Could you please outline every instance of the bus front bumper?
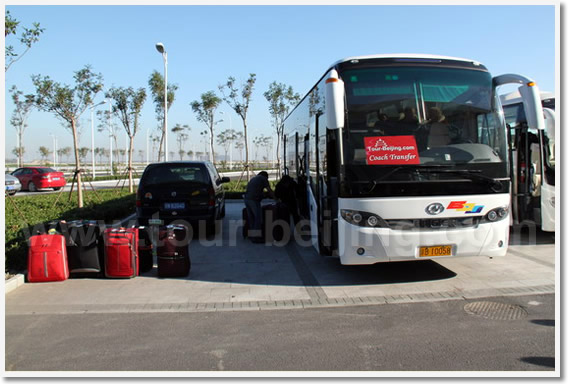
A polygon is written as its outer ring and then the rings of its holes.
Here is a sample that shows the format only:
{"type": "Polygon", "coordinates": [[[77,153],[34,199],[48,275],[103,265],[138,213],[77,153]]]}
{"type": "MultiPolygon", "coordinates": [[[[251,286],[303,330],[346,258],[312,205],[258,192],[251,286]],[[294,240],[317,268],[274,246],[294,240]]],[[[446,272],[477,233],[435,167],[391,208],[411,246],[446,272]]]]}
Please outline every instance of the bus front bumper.
{"type": "Polygon", "coordinates": [[[495,223],[487,224],[480,224],[474,228],[427,230],[394,230],[387,228],[371,228],[355,226],[339,217],[338,230],[339,238],[338,247],[341,263],[345,265],[352,265],[371,264],[385,262],[425,259],[439,259],[457,257],[482,256],[491,257],[505,256],[507,250],[509,235],[509,222],[508,218],[495,223]],[[440,249],[449,250],[451,246],[451,256],[421,256],[421,247],[429,247],[430,252],[440,249]]]}

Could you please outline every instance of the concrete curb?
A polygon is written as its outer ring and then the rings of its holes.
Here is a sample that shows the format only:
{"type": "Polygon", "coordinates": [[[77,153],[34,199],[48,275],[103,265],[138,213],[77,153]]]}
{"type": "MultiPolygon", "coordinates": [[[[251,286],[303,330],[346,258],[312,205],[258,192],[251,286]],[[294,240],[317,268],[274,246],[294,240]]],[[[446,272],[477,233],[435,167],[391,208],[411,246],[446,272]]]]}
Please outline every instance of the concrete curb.
{"type": "Polygon", "coordinates": [[[125,226],[130,221],[135,219],[136,217],[136,213],[134,213],[123,219],[121,219],[121,226],[125,226]]]}
{"type": "Polygon", "coordinates": [[[18,275],[12,277],[5,282],[5,294],[9,294],[8,293],[13,291],[24,284],[25,282],[25,278],[23,274],[16,274],[18,275]]]}
{"type": "Polygon", "coordinates": [[[125,304],[70,304],[48,305],[12,305],[10,311],[10,315],[53,314],[136,313],[153,313],[176,312],[180,313],[201,312],[222,312],[280,310],[340,307],[366,306],[421,303],[457,300],[466,301],[485,298],[511,296],[524,296],[548,294],[555,294],[555,285],[541,285],[541,286],[472,290],[460,292],[456,291],[450,291],[427,293],[416,293],[393,295],[313,299],[274,300],[214,302],[176,302],[125,304]]]}

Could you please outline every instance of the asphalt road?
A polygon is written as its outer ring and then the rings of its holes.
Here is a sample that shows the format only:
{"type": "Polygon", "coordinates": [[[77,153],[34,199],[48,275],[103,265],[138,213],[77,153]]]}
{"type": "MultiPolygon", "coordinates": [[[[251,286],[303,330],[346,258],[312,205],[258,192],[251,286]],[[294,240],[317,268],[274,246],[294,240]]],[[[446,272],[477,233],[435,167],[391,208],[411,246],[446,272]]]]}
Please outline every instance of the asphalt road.
{"type": "Polygon", "coordinates": [[[283,246],[254,244],[240,236],[241,201],[227,204],[227,216],[215,238],[193,240],[189,245],[193,269],[187,278],[158,278],[156,267],[135,279],[70,279],[63,282],[24,285],[5,295],[5,368],[8,374],[21,375],[28,371],[156,371],[156,377],[163,371],[271,371],[373,371],[419,372],[454,371],[535,371],[539,374],[555,375],[555,313],[556,259],[554,235],[527,228],[512,228],[508,254],[504,257],[447,258],[360,266],[342,266],[337,259],[320,257],[312,248],[293,243],[283,246]]]}
{"type": "Polygon", "coordinates": [[[520,306],[526,310],[520,318],[512,320],[484,318],[467,313],[463,307],[479,300],[292,310],[184,313],[94,314],[61,315],[6,315],[6,370],[45,371],[56,370],[93,371],[378,371],[377,376],[386,371],[530,371],[553,370],[555,363],[555,340],[554,295],[485,298],[484,301],[520,306]]]}

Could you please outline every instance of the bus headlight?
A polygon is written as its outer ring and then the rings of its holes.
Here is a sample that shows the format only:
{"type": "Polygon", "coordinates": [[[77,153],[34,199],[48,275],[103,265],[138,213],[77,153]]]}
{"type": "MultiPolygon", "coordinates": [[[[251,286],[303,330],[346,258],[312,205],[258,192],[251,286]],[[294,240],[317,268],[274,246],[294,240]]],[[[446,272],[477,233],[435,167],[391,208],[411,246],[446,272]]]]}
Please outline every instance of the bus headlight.
{"type": "Polygon", "coordinates": [[[490,211],[483,217],[482,222],[494,222],[499,221],[507,217],[509,207],[500,207],[494,209],[490,211]]]}
{"type": "Polygon", "coordinates": [[[376,227],[378,225],[379,221],[379,219],[375,216],[370,216],[367,220],[367,224],[372,227],[376,227]]]}
{"type": "Polygon", "coordinates": [[[383,227],[387,228],[388,224],[379,216],[375,214],[361,211],[341,209],[341,215],[344,220],[351,224],[363,227],[383,227]]]}

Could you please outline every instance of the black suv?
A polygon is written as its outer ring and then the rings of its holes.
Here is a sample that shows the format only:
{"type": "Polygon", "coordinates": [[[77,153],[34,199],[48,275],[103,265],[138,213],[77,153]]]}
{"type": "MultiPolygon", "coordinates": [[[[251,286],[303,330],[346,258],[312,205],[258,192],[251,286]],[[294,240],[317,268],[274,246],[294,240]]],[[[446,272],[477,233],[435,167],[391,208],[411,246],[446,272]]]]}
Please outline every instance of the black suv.
{"type": "Polygon", "coordinates": [[[166,224],[176,220],[184,220],[190,223],[195,224],[202,220],[206,222],[207,233],[215,227],[215,220],[223,218],[225,214],[225,192],[221,184],[230,181],[228,177],[220,177],[217,171],[211,162],[195,161],[180,161],[178,162],[169,162],[155,163],[148,165],[144,171],[140,180],[137,194],[136,207],[137,218],[140,225],[159,224],[166,224]]]}

